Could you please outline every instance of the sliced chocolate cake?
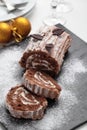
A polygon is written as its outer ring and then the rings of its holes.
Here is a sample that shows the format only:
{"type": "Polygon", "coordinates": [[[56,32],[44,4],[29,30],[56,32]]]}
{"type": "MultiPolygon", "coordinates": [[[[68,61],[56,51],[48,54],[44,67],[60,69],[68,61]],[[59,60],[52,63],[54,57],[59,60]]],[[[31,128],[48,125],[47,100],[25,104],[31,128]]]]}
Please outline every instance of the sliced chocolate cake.
{"type": "Polygon", "coordinates": [[[13,117],[20,118],[24,118],[28,119],[26,118],[33,119],[40,119],[42,118],[44,114],[44,110],[46,109],[47,105],[47,100],[45,98],[37,96],[26,90],[23,85],[19,85],[21,86],[17,86],[11,89],[8,93],[6,97],[6,106],[9,111],[13,117]]]}
{"type": "Polygon", "coordinates": [[[61,88],[53,78],[43,72],[38,71],[34,70],[29,70],[31,69],[27,70],[26,71],[23,76],[23,82],[25,87],[32,92],[38,95],[48,98],[54,99],[58,97],[60,93],[61,89],[61,88]]]}
{"type": "Polygon", "coordinates": [[[30,35],[30,37],[29,44],[24,52],[22,58],[21,56],[20,65],[23,67],[28,69],[29,68],[30,68],[43,71],[52,75],[56,75],[60,71],[64,58],[64,56],[71,44],[71,38],[69,34],[64,30],[58,27],[54,26],[49,26],[51,27],[46,27],[40,30],[41,31],[37,34],[30,35]]]}

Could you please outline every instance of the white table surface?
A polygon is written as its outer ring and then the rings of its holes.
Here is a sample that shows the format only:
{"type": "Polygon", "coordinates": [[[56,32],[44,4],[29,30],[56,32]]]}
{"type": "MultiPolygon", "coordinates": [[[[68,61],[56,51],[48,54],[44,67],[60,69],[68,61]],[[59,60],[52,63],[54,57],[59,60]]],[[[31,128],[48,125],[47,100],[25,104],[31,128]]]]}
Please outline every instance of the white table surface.
{"type": "MultiPolygon", "coordinates": [[[[73,10],[70,12],[61,14],[63,15],[63,16],[66,20],[66,24],[64,26],[68,28],[70,30],[75,34],[78,36],[87,43],[87,0],[64,0],[71,3],[73,7],[73,10]]],[[[34,8],[32,13],[26,17],[30,18],[29,19],[32,25],[32,32],[34,32],[39,29],[39,27],[43,25],[43,22],[44,18],[50,14],[50,1],[52,0],[37,0],[35,8],[34,8]]],[[[77,129],[75,130],[87,130],[87,123],[77,129]]]]}

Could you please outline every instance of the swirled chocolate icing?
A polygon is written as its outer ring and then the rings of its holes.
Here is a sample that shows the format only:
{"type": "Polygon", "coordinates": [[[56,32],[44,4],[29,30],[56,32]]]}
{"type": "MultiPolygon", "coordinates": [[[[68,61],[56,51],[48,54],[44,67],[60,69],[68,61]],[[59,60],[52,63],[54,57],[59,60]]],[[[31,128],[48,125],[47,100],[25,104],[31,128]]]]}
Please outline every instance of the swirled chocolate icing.
{"type": "Polygon", "coordinates": [[[56,88],[56,86],[51,82],[53,81],[49,80],[45,75],[44,76],[41,72],[37,71],[36,72],[34,75],[34,79],[35,77],[39,82],[48,87],[52,88],[56,88]]]}
{"type": "Polygon", "coordinates": [[[29,69],[28,71],[27,69],[23,76],[23,82],[25,87],[32,92],[38,95],[49,98],[53,99],[58,97],[60,93],[61,89],[61,88],[55,80],[48,75],[42,72],[34,70],[29,69]]]}
{"type": "MultiPolygon", "coordinates": [[[[33,106],[36,105],[40,105],[40,102],[37,100],[36,100],[35,96],[30,93],[30,92],[25,89],[21,87],[19,87],[19,89],[18,87],[14,93],[13,92],[12,98],[14,103],[17,103],[15,102],[19,99],[21,104],[26,105],[30,106],[28,105],[32,106],[31,105],[33,106]]],[[[18,105],[19,105],[19,104],[18,103],[18,105]]]]}
{"type": "Polygon", "coordinates": [[[43,117],[44,111],[47,105],[47,103],[46,99],[42,97],[38,97],[27,90],[25,89],[23,85],[19,85],[21,86],[17,86],[11,89],[8,93],[6,99],[6,106],[9,111],[11,114],[13,116],[17,118],[28,118],[35,119],[39,119],[43,117]]]}

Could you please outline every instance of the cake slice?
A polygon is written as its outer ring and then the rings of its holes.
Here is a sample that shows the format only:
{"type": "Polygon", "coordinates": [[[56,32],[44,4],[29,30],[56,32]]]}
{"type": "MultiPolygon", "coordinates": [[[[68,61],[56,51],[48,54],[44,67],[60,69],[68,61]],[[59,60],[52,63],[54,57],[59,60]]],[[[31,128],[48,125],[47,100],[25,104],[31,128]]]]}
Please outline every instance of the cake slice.
{"type": "Polygon", "coordinates": [[[29,69],[28,71],[27,69],[23,76],[23,83],[26,88],[32,92],[38,95],[48,98],[54,99],[58,97],[60,93],[61,89],[61,88],[53,78],[43,72],[38,71],[29,69]]]}
{"type": "Polygon", "coordinates": [[[40,119],[42,118],[44,114],[44,110],[46,109],[47,105],[47,100],[45,98],[37,96],[26,90],[23,85],[21,85],[10,89],[6,97],[6,106],[9,111],[13,117],[18,118],[24,118],[28,119],[26,118],[33,119],[40,119]]]}
{"type": "Polygon", "coordinates": [[[62,63],[63,63],[65,54],[68,50],[68,49],[71,45],[71,39],[70,34],[69,34],[64,30],[63,29],[56,26],[48,26],[50,27],[45,27],[38,32],[40,33],[36,34],[30,35],[29,45],[28,45],[21,58],[19,63],[20,63],[21,66],[27,69],[30,68],[37,70],[40,70],[45,72],[53,76],[57,75],[61,69],[62,63]]]}

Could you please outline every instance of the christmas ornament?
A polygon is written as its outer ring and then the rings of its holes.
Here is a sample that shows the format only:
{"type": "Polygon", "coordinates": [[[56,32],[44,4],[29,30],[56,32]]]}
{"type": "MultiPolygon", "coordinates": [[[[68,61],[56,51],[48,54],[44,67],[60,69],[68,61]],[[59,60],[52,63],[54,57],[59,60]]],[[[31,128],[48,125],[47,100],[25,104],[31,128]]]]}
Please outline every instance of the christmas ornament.
{"type": "Polygon", "coordinates": [[[15,38],[16,42],[20,42],[21,41],[30,33],[31,29],[31,25],[30,21],[26,18],[22,17],[19,17],[13,20],[11,20],[11,24],[14,38],[15,38]]]}
{"type": "Polygon", "coordinates": [[[0,22],[0,43],[5,43],[9,42],[12,36],[12,33],[10,25],[4,22],[0,22]]]}

